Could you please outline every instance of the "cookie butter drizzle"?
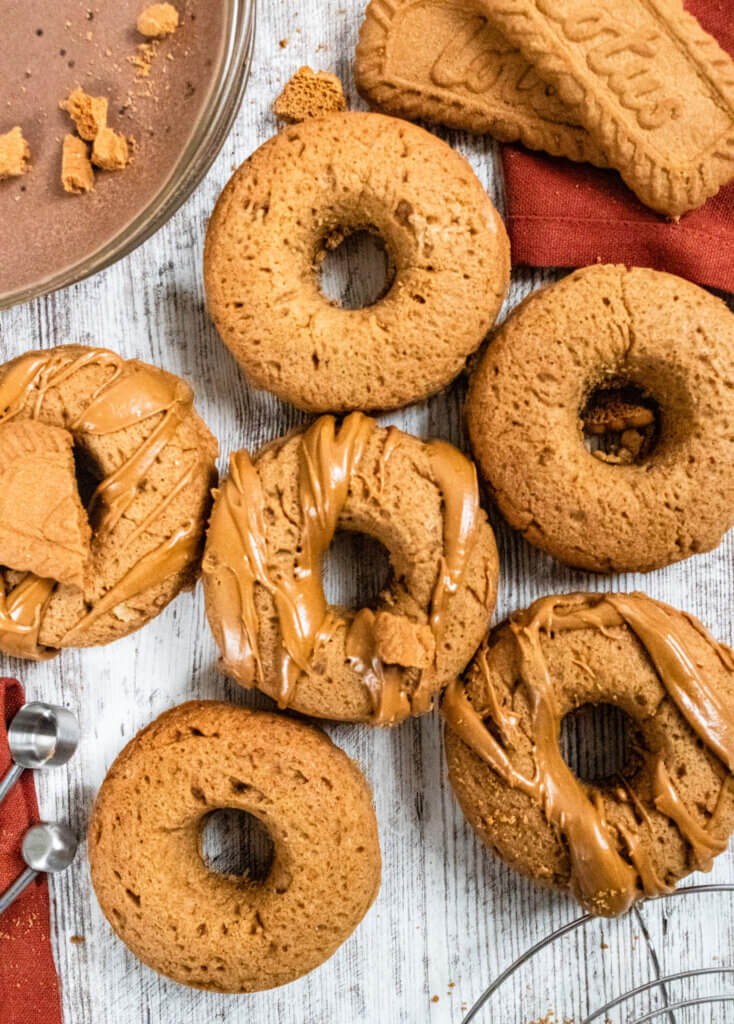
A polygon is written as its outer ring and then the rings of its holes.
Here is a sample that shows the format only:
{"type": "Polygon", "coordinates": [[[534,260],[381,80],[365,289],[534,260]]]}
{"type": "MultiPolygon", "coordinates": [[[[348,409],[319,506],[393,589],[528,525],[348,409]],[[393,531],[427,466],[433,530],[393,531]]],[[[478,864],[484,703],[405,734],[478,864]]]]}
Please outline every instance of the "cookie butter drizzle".
{"type": "MultiPolygon", "coordinates": [[[[542,634],[588,628],[607,630],[626,625],[634,632],[653,662],[666,691],[701,740],[721,759],[730,771],[734,770],[734,714],[702,677],[690,653],[678,620],[692,622],[697,631],[711,642],[723,664],[732,672],[731,652],[710,639],[703,626],[694,619],[640,594],[599,596],[578,594],[564,598],[550,597],[539,600],[526,611],[512,618],[509,625],[522,654],[522,681],[529,695],[535,771],[532,778],[518,771],[512,763],[508,739],[496,696],[491,697],[488,715],[480,715],[468,699],[461,679],[453,682],[446,691],[441,710],[453,731],[507,783],[541,804],[549,821],[566,837],[571,861],[571,885],[582,905],[594,914],[614,915],[625,912],[638,897],[638,875],[645,895],[652,896],[667,891],[644,848],[638,829],[619,828],[634,868],[620,855],[603,815],[561,757],[559,742],[561,721],[541,643],[542,634]],[[501,742],[484,726],[484,716],[495,719],[501,742]]],[[[727,843],[700,826],[684,805],[660,757],[654,760],[653,781],[656,808],[674,821],[692,850],[694,865],[701,870],[710,867],[713,857],[724,850],[727,843]]],[[[493,684],[486,659],[477,661],[491,692],[493,684]]],[[[637,798],[632,798],[639,812],[646,816],[637,798]]]]}
{"type": "MultiPolygon", "coordinates": [[[[265,523],[263,517],[264,498],[258,473],[245,450],[232,455],[229,479],[221,489],[213,512],[203,570],[216,580],[220,616],[219,637],[224,666],[245,685],[266,685],[257,643],[259,625],[255,602],[255,582],[266,588],[275,603],[282,637],[278,689],[272,694],[283,708],[289,704],[300,673],[309,674],[314,649],[330,642],[338,631],[346,628],[345,653],[370,693],[373,722],[390,723],[405,717],[423,699],[420,682],[410,696],[404,688],[404,674],[397,666],[384,666],[377,653],[374,612],[363,608],[351,621],[334,614],[327,606],[321,579],[321,560],[332,539],[354,475],[366,480],[357,470],[376,423],[360,412],[347,415],[337,433],[334,417],[322,416],[302,435],[299,451],[299,501],[303,518],[302,550],[292,573],[276,573],[269,568],[265,523]]],[[[478,514],[478,492],[475,469],[458,451],[441,441],[428,444],[432,467],[445,504],[444,551],[432,604],[431,623],[437,636],[442,628],[446,605],[461,580],[478,514]]],[[[396,431],[388,431],[378,469],[378,489],[384,488],[384,464],[392,455],[401,435],[396,431]]]]}
{"type": "MultiPolygon", "coordinates": [[[[162,414],[160,421],[132,455],[97,486],[88,511],[97,537],[111,532],[127,512],[152,465],[175,434],[193,402],[192,392],[182,381],[153,367],[133,362],[126,363],[119,355],[108,350],[91,348],[75,356],[64,352],[32,353],[10,362],[0,382],[0,424],[23,413],[39,419],[47,393],[90,364],[111,370],[110,375],[94,392],[86,407],[66,427],[75,434],[104,435],[123,430],[162,414]]],[[[88,626],[106,613],[181,569],[195,556],[199,541],[196,523],[190,523],[147,554],[116,583],[61,640],[62,645],[72,644],[88,626]]],[[[44,611],[56,584],[54,580],[42,580],[29,573],[9,594],[0,594],[0,648],[23,657],[52,657],[57,651],[39,646],[38,637],[44,611]]],[[[194,470],[193,464],[159,505],[121,544],[121,550],[137,537],[179,491],[194,470]]]]}

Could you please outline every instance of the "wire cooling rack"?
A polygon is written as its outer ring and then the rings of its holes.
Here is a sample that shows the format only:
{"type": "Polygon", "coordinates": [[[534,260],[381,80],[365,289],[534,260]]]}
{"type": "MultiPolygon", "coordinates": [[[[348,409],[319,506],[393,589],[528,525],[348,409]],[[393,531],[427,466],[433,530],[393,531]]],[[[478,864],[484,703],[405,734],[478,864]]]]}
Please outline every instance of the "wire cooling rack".
{"type": "Polygon", "coordinates": [[[662,897],[639,904],[625,918],[610,921],[583,915],[558,928],[522,954],[489,985],[463,1019],[462,1024],[610,1024],[643,1024],[657,1020],[667,1024],[734,1024],[734,884],[711,884],[684,887],[662,897]],[[517,1011],[512,1018],[507,1016],[509,1005],[517,1011]],[[579,949],[587,951],[580,962],[579,949]]]}

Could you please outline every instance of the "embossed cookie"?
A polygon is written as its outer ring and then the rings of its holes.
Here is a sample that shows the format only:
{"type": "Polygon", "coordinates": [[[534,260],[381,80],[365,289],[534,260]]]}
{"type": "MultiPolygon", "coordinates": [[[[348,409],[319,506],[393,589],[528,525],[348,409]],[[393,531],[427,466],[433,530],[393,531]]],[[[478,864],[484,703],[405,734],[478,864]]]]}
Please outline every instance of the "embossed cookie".
{"type": "Polygon", "coordinates": [[[608,165],[603,153],[560,100],[556,91],[541,79],[516,46],[508,42],[471,0],[371,0],[361,30],[355,65],[356,80],[359,91],[369,103],[387,113],[413,120],[423,119],[477,133],[488,132],[503,142],[519,141],[530,148],[603,167],[608,165]]]}
{"type": "Polygon", "coordinates": [[[675,218],[701,205],[734,177],[734,62],[678,2],[662,0],[476,0],[498,30],[516,45],[544,80],[558,90],[561,99],[645,205],[675,218]]]}
{"type": "Polygon", "coordinates": [[[68,431],[33,420],[18,420],[0,424],[0,564],[19,571],[30,571],[38,576],[81,587],[89,554],[90,528],[78,494],[74,465],[72,436],[68,431]]]}

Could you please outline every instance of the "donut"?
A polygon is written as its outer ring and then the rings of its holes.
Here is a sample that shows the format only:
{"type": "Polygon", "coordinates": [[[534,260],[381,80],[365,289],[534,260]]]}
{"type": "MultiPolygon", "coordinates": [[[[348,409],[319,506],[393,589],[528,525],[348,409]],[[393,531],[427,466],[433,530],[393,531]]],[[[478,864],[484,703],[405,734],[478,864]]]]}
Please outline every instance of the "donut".
{"type": "MultiPolygon", "coordinates": [[[[30,504],[23,530],[40,518],[32,513],[34,502],[43,511],[49,498],[40,481],[49,479],[46,467],[54,465],[53,481],[59,481],[59,503],[34,540],[39,550],[0,568],[0,650],[13,656],[40,660],[57,654],[61,648],[106,644],[134,631],[158,614],[181,589],[193,587],[199,572],[205,525],[211,502],[217,444],[193,408],[193,392],[181,378],[136,360],[125,360],[108,349],[69,345],[24,354],[0,367],[0,438],[12,431],[14,444],[0,455],[0,478],[4,495],[17,485],[30,504]],[[71,445],[94,487],[88,506],[89,526],[76,490],[71,445]],[[35,489],[28,487],[26,460],[32,457],[45,469],[37,474],[35,489]],[[65,544],[71,554],[63,565],[56,552],[65,544]],[[61,566],[55,576],[49,576],[54,564],[61,566]]],[[[19,526],[7,520],[10,502],[0,507],[4,529],[19,526]]],[[[6,555],[12,548],[0,545],[6,555]]]]}
{"type": "Polygon", "coordinates": [[[721,301],[699,287],[672,275],[645,269],[598,265],[575,272],[554,285],[532,294],[515,310],[490,343],[470,382],[466,414],[472,446],[483,477],[505,517],[528,541],[569,565],[600,572],[653,570],[715,547],[734,522],[734,390],[734,316],[721,301]],[[616,451],[586,450],[582,429],[591,435],[617,435],[616,451]]]}
{"type": "Polygon", "coordinates": [[[725,850],[734,822],[734,657],[730,649],[716,642],[696,618],[639,593],[625,594],[577,594],[544,597],[495,628],[463,676],[447,687],[441,707],[446,723],[445,745],[451,785],[467,819],[483,841],[514,869],[540,883],[571,892],[589,914],[612,917],[623,913],[639,899],[667,893],[692,870],[709,870],[713,858],[725,850]],[[559,739],[563,717],[585,705],[613,705],[626,714],[631,753],[618,776],[589,782],[578,779],[563,759],[559,739]]]}
{"type": "Polygon", "coordinates": [[[263,145],[234,174],[218,199],[207,232],[203,266],[208,307],[219,333],[253,384],[311,412],[340,412],[398,407],[443,390],[462,370],[468,357],[478,348],[497,315],[509,282],[509,243],[501,219],[467,161],[436,137],[407,122],[371,113],[340,113],[291,126],[263,145]],[[387,291],[375,304],[349,311],[329,301],[319,288],[319,266],[327,250],[357,231],[368,231],[384,240],[389,264],[387,291]]]}
{"type": "Polygon", "coordinates": [[[311,716],[391,725],[430,709],[433,697],[466,665],[484,636],[496,598],[498,562],[493,533],[479,504],[476,470],[467,458],[445,441],[423,442],[392,427],[385,429],[362,413],[351,413],[338,427],[333,416],[322,416],[306,430],[278,439],[252,458],[243,450],[231,456],[229,475],[216,493],[203,560],[203,580],[208,619],[222,654],[222,669],[243,686],[258,688],[285,706],[311,716]],[[382,543],[390,556],[391,575],[374,608],[348,609],[327,605],[321,578],[321,560],[337,529],[370,535],[382,543]]]}
{"type": "Polygon", "coordinates": [[[88,843],[92,883],[102,911],[120,938],[141,961],[175,981],[198,988],[226,992],[253,992],[286,984],[319,966],[333,954],[359,924],[377,895],[382,870],[377,827],[370,788],[357,765],[320,730],[278,714],[254,711],[222,702],[192,701],[165,712],[127,744],[109,770],[96,799],[89,824],[88,843]],[[211,813],[229,807],[249,813],[265,826],[274,844],[274,858],[265,880],[214,872],[202,857],[202,835],[211,813]]]}

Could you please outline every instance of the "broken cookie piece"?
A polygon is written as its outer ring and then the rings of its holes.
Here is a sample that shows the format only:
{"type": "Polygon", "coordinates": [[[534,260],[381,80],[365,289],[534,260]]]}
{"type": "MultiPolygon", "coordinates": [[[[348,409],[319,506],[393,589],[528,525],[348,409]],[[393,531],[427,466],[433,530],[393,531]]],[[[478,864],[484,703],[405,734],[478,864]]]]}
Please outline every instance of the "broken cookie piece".
{"type": "Polygon", "coordinates": [[[103,170],[113,171],[124,169],[130,161],[127,139],[107,126],[103,126],[95,137],[92,152],[92,163],[103,170]]]}
{"type": "Polygon", "coordinates": [[[29,170],[30,150],[19,126],[15,126],[7,133],[0,135],[0,180],[23,175],[29,170]]]}
{"type": "Polygon", "coordinates": [[[106,126],[107,117],[108,101],[106,97],[94,97],[87,94],[80,88],[76,88],[60,105],[61,109],[67,111],[75,123],[79,135],[86,141],[93,141],[101,129],[106,126]]]}
{"type": "Polygon", "coordinates": [[[94,171],[89,158],[87,146],[83,140],[74,135],[66,135],[63,142],[61,179],[64,190],[69,193],[78,194],[94,191],[94,171]]]}
{"type": "Polygon", "coordinates": [[[341,112],[347,108],[341,81],[335,75],[321,71],[315,73],[308,65],[300,68],[285,86],[279,97],[275,101],[272,108],[275,115],[282,121],[289,124],[295,124],[311,118],[321,117],[331,113],[341,112]]]}
{"type": "Polygon", "coordinates": [[[435,652],[435,639],[431,626],[414,623],[403,616],[394,615],[380,610],[375,617],[375,633],[377,653],[382,662],[406,667],[427,668],[433,663],[435,652]]]}
{"type": "Polygon", "coordinates": [[[81,587],[89,556],[90,530],[86,514],[80,500],[76,480],[72,436],[66,431],[28,418],[0,424],[0,565],[16,570],[32,572],[38,576],[81,587]]]}
{"type": "Polygon", "coordinates": [[[179,22],[178,10],[170,3],[156,3],[147,7],[142,11],[137,20],[137,30],[141,35],[151,38],[160,38],[172,34],[178,26],[179,22]]]}

